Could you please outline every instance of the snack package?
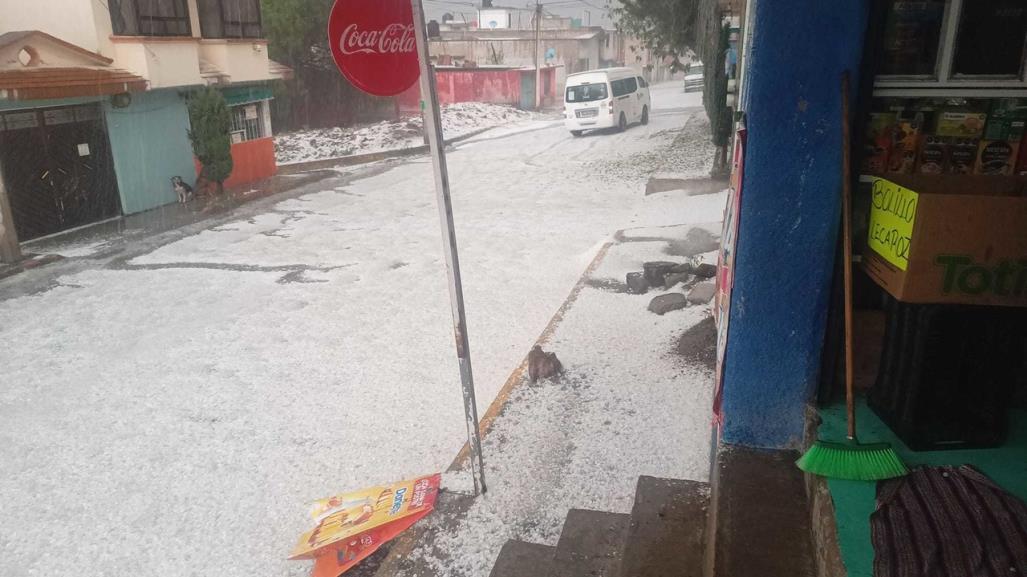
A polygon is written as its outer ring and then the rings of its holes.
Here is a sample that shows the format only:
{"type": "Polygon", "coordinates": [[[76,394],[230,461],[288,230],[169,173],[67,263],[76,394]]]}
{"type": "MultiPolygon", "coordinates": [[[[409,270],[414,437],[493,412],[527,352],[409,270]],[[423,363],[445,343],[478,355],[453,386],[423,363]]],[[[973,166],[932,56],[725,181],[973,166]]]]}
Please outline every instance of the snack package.
{"type": "Polygon", "coordinates": [[[963,138],[959,138],[953,140],[948,149],[948,174],[973,174],[976,160],[979,140],[975,139],[963,138]]]}
{"type": "Polygon", "coordinates": [[[998,140],[992,141],[983,139],[979,144],[974,173],[982,175],[1013,175],[1021,142],[1017,141],[998,140]]]}
{"type": "Polygon", "coordinates": [[[938,136],[979,139],[983,134],[984,128],[988,117],[987,113],[962,111],[943,111],[938,116],[935,132],[938,136]]]}
{"type": "Polygon", "coordinates": [[[872,112],[866,127],[864,150],[861,167],[861,172],[869,174],[883,174],[887,171],[889,158],[893,143],[893,133],[895,129],[896,114],[892,112],[872,112]]]}
{"type": "Polygon", "coordinates": [[[909,174],[913,174],[918,154],[919,136],[923,123],[923,113],[918,113],[911,119],[898,119],[893,136],[893,145],[889,156],[888,171],[909,174]]]}
{"type": "Polygon", "coordinates": [[[948,158],[949,138],[933,135],[924,135],[922,139],[916,173],[930,175],[937,175],[945,173],[948,169],[948,158]]]}

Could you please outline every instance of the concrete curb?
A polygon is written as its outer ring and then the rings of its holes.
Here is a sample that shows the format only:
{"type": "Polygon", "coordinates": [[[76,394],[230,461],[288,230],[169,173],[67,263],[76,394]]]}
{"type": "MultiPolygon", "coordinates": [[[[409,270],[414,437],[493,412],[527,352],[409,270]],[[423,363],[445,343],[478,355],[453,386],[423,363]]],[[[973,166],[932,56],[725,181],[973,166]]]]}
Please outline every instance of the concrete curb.
{"type": "MultiPolygon", "coordinates": [[[[278,174],[295,174],[314,170],[325,169],[340,166],[351,166],[369,163],[387,159],[414,156],[428,153],[430,148],[426,145],[400,149],[314,160],[287,164],[278,166],[278,174]]],[[[443,141],[448,145],[460,142],[481,134],[497,127],[490,127],[477,130],[443,141]]]]}
{"type": "MultiPolygon", "coordinates": [[[[430,525],[419,523],[384,546],[383,557],[377,566],[360,571],[359,567],[354,569],[355,576],[365,576],[384,577],[394,575],[402,569],[402,564],[410,562],[409,557],[416,547],[429,542],[424,538],[431,530],[430,525]]],[[[568,296],[552,317],[533,344],[545,344],[552,336],[567,311],[573,304],[587,283],[590,276],[604,259],[608,251],[618,241],[612,240],[603,244],[571,290],[568,296]]],[[[527,355],[521,363],[514,369],[495,398],[479,420],[479,429],[482,439],[487,435],[517,388],[525,382],[524,378],[527,367],[527,355]]],[[[447,509],[457,518],[465,514],[476,498],[468,494],[443,492],[440,496],[435,510],[447,509]]],[[[451,472],[460,470],[469,458],[469,446],[466,441],[446,471],[451,472]]],[[[485,455],[486,469],[489,456],[485,455]]]]}
{"type": "MultiPolygon", "coordinates": [[[[568,296],[555,313],[532,345],[544,345],[549,341],[568,309],[572,306],[583,289],[587,285],[587,281],[605,257],[609,249],[614,245],[616,241],[608,241],[601,247],[571,290],[568,296]]],[[[502,412],[517,386],[524,382],[523,378],[527,369],[528,359],[526,354],[522,361],[509,376],[501,389],[486,411],[479,420],[479,429],[482,439],[486,436],[496,419],[502,412]]],[[[450,472],[460,470],[469,457],[469,446],[466,442],[446,471],[450,472]]]]}

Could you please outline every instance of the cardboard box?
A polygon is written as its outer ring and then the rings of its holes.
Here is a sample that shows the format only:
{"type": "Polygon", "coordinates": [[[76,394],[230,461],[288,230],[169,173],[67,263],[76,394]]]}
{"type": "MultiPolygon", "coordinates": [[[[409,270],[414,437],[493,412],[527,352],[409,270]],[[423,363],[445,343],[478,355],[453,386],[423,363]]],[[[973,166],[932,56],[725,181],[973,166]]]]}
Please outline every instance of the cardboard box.
{"type": "Polygon", "coordinates": [[[890,175],[887,179],[873,176],[869,230],[862,265],[868,275],[895,298],[903,302],[991,305],[1027,307],[1027,179],[1015,177],[985,177],[948,176],[942,178],[917,175],[890,175]]]}

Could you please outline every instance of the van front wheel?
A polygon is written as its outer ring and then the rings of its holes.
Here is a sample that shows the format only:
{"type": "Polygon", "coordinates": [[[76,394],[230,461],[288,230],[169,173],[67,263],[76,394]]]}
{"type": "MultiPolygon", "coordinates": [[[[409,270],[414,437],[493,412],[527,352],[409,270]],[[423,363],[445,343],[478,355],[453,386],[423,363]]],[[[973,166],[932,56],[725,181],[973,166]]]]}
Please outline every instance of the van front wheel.
{"type": "Polygon", "coordinates": [[[627,120],[625,115],[621,112],[619,119],[617,128],[619,132],[624,132],[627,128],[627,120]]]}
{"type": "Polygon", "coordinates": [[[641,120],[641,124],[644,125],[648,125],[649,121],[649,111],[647,106],[644,106],[642,111],[641,120]]]}
{"type": "Polygon", "coordinates": [[[581,137],[583,133],[583,131],[579,130],[571,130],[570,132],[573,137],[581,137]]]}

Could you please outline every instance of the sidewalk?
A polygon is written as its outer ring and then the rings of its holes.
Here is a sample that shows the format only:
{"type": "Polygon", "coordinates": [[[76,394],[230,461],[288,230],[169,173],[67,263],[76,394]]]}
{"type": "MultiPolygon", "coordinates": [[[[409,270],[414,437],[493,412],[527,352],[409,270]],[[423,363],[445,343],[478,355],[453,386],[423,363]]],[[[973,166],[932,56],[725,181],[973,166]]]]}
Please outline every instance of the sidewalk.
{"type": "Polygon", "coordinates": [[[714,264],[725,193],[690,196],[681,189],[651,195],[640,218],[653,226],[622,230],[606,245],[539,340],[545,350],[556,352],[566,369],[562,378],[532,384],[519,368],[512,376],[512,389],[488,427],[483,448],[489,492],[481,498],[470,498],[470,473],[460,465],[444,477],[444,496],[434,514],[413,530],[355,571],[354,576],[419,575],[486,576],[507,538],[555,546],[568,509],[575,508],[630,513],[639,475],[708,481],[710,465],[710,425],[714,371],[715,332],[709,303],[697,304],[659,316],[646,309],[653,296],[684,291],[680,285],[668,291],[653,289],[643,295],[628,293],[623,281],[627,272],[642,270],[642,262],[660,260],[683,261],[693,256],[714,264]]]}
{"type": "Polygon", "coordinates": [[[0,279],[68,258],[89,256],[121,247],[130,241],[153,236],[229,215],[237,208],[248,203],[289,192],[338,174],[331,170],[313,170],[300,173],[282,173],[255,183],[226,189],[223,196],[215,198],[195,198],[187,204],[172,203],[144,212],[116,218],[31,241],[22,244],[23,260],[12,264],[0,263],[0,279]]]}

